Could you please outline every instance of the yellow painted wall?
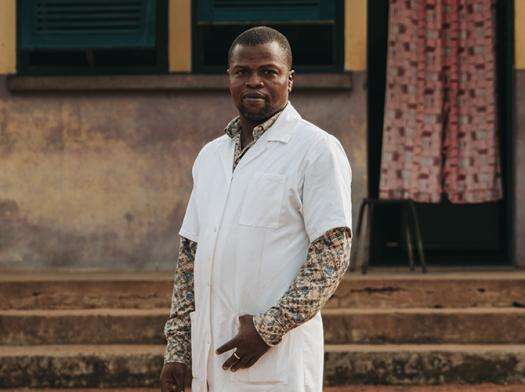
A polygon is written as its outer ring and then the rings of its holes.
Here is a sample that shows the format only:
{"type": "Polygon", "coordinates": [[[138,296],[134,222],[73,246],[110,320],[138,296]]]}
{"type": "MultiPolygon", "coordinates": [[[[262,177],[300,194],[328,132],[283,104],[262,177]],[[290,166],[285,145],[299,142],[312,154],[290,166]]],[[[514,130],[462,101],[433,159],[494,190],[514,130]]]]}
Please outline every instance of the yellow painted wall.
{"type": "Polygon", "coordinates": [[[0,74],[10,74],[16,72],[16,0],[0,0],[0,74]]]}
{"type": "Polygon", "coordinates": [[[525,70],[525,0],[515,0],[515,65],[516,69],[525,70]]]}
{"type": "Polygon", "coordinates": [[[192,68],[192,63],[191,59],[192,53],[192,44],[191,29],[192,25],[191,8],[191,0],[170,0],[169,5],[169,66],[170,72],[191,72],[192,68]]]}
{"type": "Polygon", "coordinates": [[[367,66],[366,58],[367,58],[367,0],[345,0],[345,41],[344,45],[345,53],[344,65],[345,71],[361,71],[366,70],[367,66]]]}

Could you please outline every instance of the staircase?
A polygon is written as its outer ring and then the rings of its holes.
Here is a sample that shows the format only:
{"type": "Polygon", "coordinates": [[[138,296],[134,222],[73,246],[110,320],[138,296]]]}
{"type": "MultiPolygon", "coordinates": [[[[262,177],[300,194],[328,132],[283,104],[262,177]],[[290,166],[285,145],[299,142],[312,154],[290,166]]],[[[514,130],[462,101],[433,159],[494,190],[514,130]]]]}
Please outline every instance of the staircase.
{"type": "MultiPolygon", "coordinates": [[[[374,272],[364,276],[356,274],[348,275],[323,312],[326,346],[325,381],[327,386],[378,384],[407,386],[414,385],[479,383],[525,384],[525,272],[432,272],[426,275],[389,272],[374,272]]],[[[112,273],[50,273],[40,274],[0,273],[0,388],[152,388],[158,386],[164,343],[162,331],[169,309],[172,288],[171,273],[120,274],[112,273]]]]}

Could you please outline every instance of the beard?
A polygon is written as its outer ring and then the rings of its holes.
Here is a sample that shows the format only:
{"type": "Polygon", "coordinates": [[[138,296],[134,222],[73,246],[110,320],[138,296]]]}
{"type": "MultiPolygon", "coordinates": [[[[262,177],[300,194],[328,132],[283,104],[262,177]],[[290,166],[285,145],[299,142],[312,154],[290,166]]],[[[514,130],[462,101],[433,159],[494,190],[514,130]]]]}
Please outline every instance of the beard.
{"type": "Polygon", "coordinates": [[[239,112],[241,113],[244,118],[251,122],[258,123],[262,122],[270,117],[274,113],[268,101],[266,99],[263,106],[259,108],[254,108],[245,106],[242,102],[239,108],[239,112]]]}

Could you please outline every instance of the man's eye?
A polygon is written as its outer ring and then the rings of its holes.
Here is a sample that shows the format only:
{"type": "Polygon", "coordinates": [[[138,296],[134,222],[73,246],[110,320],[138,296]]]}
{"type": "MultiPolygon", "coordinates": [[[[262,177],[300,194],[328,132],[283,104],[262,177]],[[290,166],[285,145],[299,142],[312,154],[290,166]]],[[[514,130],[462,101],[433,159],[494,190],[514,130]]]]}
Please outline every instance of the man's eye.
{"type": "Polygon", "coordinates": [[[274,70],[265,70],[263,71],[264,75],[271,76],[275,75],[277,72],[274,70]]]}
{"type": "Polygon", "coordinates": [[[246,73],[246,71],[244,70],[238,70],[234,73],[237,75],[245,75],[246,73]]]}

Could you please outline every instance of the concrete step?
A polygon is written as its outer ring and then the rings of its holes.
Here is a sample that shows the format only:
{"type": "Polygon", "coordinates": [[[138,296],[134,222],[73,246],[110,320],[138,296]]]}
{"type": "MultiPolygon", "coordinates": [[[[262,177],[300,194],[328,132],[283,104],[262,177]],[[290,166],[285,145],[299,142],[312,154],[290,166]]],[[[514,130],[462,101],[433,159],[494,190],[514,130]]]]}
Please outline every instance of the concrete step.
{"type": "Polygon", "coordinates": [[[325,341],[330,344],[365,343],[379,344],[384,343],[397,344],[412,343],[434,343],[483,344],[487,343],[496,344],[525,343],[525,308],[461,308],[439,309],[423,308],[375,309],[329,308],[322,311],[325,334],[325,341]]]}
{"type": "Polygon", "coordinates": [[[325,347],[325,384],[332,386],[357,384],[396,385],[470,384],[477,384],[485,382],[500,384],[525,384],[525,345],[512,345],[329,345],[325,347]]]}
{"type": "MultiPolygon", "coordinates": [[[[412,309],[332,309],[323,309],[323,318],[325,330],[325,339],[328,344],[385,343],[500,343],[525,343],[525,309],[518,308],[412,309]]],[[[158,309],[91,309],[69,310],[16,310],[0,311],[0,345],[84,344],[164,344],[163,328],[169,312],[168,308],[158,309]]]]}
{"type": "MultiPolygon", "coordinates": [[[[425,275],[419,273],[371,272],[366,275],[356,274],[347,274],[336,293],[328,303],[326,307],[341,308],[414,308],[428,307],[432,308],[491,307],[525,307],[525,271],[502,272],[496,271],[474,272],[433,271],[425,275]]],[[[148,309],[169,307],[172,290],[172,273],[119,273],[113,272],[38,273],[0,272],[0,309],[67,309],[90,308],[139,308],[148,309]]]]}
{"type": "MultiPolygon", "coordinates": [[[[525,345],[519,345],[364,345],[327,345],[325,359],[325,382],[326,386],[351,385],[404,385],[465,383],[476,384],[487,382],[502,384],[525,384],[525,345]]],[[[64,346],[0,347],[0,388],[110,388],[157,387],[162,363],[163,346],[149,345],[120,345],[90,346],[64,346]]]]}
{"type": "Polygon", "coordinates": [[[525,272],[521,271],[504,272],[492,271],[475,272],[431,271],[427,274],[388,272],[380,272],[364,275],[355,273],[346,275],[335,294],[328,303],[327,307],[344,308],[420,308],[424,307],[433,308],[495,307],[525,307],[525,272]]]}
{"type": "Polygon", "coordinates": [[[163,328],[169,314],[169,308],[155,309],[105,309],[43,310],[14,310],[0,311],[0,345],[93,344],[164,344],[163,328]]]}
{"type": "Polygon", "coordinates": [[[64,273],[54,273],[44,272],[38,275],[34,272],[26,273],[14,272],[0,273],[0,309],[70,309],[93,308],[140,308],[145,309],[170,307],[173,284],[173,273],[117,273],[113,271],[96,273],[92,272],[64,273]]]}
{"type": "Polygon", "coordinates": [[[25,347],[7,346],[0,346],[0,388],[13,388],[17,387],[44,388],[51,387],[64,388],[97,387],[107,388],[124,387],[157,387],[163,362],[162,358],[163,346],[155,345],[49,345],[47,346],[29,346],[25,347]]]}

